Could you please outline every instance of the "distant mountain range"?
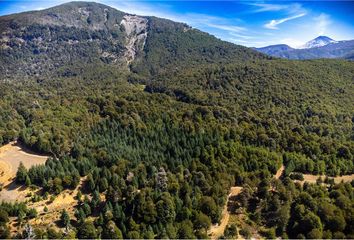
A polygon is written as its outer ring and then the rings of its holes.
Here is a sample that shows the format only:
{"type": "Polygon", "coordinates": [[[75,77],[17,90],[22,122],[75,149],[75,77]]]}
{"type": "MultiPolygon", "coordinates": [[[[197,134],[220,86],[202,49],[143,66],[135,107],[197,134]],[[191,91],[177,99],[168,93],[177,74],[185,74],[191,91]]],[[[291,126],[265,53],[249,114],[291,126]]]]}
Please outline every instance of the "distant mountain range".
{"type": "Polygon", "coordinates": [[[293,48],[285,44],[273,45],[261,48],[254,48],[257,50],[268,55],[276,57],[291,59],[307,59],[330,58],[337,58],[354,59],[354,40],[342,41],[337,41],[330,38],[326,36],[320,36],[308,42],[302,46],[298,48],[293,48]]]}

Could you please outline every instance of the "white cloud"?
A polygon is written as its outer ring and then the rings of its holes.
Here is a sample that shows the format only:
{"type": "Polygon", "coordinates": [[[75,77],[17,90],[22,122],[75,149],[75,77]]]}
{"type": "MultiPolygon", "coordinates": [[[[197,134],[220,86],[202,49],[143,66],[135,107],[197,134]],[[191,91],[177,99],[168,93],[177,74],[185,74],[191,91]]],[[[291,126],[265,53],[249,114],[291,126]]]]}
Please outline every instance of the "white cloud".
{"type": "Polygon", "coordinates": [[[256,37],[252,36],[246,35],[233,32],[229,32],[229,33],[231,36],[239,38],[248,40],[249,39],[253,39],[256,37]]]}
{"type": "Polygon", "coordinates": [[[314,18],[316,26],[317,35],[324,35],[327,29],[327,28],[331,23],[330,16],[326,14],[322,13],[320,15],[314,18]]]}
{"type": "Polygon", "coordinates": [[[172,20],[176,20],[175,17],[177,17],[173,14],[170,14],[165,11],[161,11],[157,3],[155,7],[151,7],[150,5],[142,3],[143,2],[127,1],[111,1],[99,0],[100,3],[106,4],[121,11],[132,14],[135,14],[145,16],[157,16],[165,18],[168,18],[172,20]]]}
{"type": "Polygon", "coordinates": [[[232,25],[225,25],[210,23],[206,22],[208,23],[205,23],[205,25],[210,27],[231,32],[237,32],[235,33],[244,31],[248,30],[246,28],[232,25]]]}
{"type": "Polygon", "coordinates": [[[230,38],[226,39],[231,42],[244,44],[245,43],[249,43],[249,41],[245,40],[230,38]]]}
{"type": "Polygon", "coordinates": [[[272,20],[263,26],[266,28],[271,29],[275,30],[273,29],[278,29],[277,25],[278,25],[291,20],[302,17],[306,15],[306,13],[301,13],[299,14],[285,18],[280,19],[276,20],[272,20]]]}
{"type": "Polygon", "coordinates": [[[227,38],[226,40],[233,43],[245,46],[254,47],[259,47],[267,45],[270,45],[265,42],[261,41],[253,41],[237,39],[231,38],[227,38]]]}
{"type": "Polygon", "coordinates": [[[255,7],[256,8],[252,10],[249,12],[254,13],[271,12],[280,11],[285,12],[288,14],[297,14],[301,13],[306,12],[306,11],[301,4],[297,3],[283,4],[279,4],[259,3],[246,3],[247,5],[255,7]]]}
{"type": "Polygon", "coordinates": [[[255,3],[250,3],[249,5],[257,7],[258,8],[251,12],[257,13],[261,12],[276,11],[284,10],[288,8],[290,6],[288,5],[273,4],[255,3]]]}

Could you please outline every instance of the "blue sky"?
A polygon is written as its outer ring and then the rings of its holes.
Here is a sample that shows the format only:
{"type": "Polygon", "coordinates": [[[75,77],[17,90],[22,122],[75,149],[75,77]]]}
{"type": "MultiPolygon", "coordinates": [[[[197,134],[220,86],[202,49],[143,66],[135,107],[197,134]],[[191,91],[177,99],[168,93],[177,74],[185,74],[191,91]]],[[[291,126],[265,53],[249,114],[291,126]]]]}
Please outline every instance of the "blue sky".
{"type": "MultiPolygon", "coordinates": [[[[253,47],[259,47],[274,44],[284,43],[294,47],[299,46],[312,39],[320,35],[325,35],[337,40],[345,40],[354,39],[354,1],[260,1],[173,1],[165,0],[161,1],[155,0],[151,1],[123,0],[125,1],[107,0],[99,0],[95,2],[103,3],[123,11],[140,15],[151,16],[156,16],[186,23],[194,27],[210,33],[221,39],[238,44],[253,47]]],[[[50,1],[42,0],[0,0],[0,15],[4,15],[31,10],[38,10],[64,3],[70,1],[64,0],[54,0],[50,1]]]]}

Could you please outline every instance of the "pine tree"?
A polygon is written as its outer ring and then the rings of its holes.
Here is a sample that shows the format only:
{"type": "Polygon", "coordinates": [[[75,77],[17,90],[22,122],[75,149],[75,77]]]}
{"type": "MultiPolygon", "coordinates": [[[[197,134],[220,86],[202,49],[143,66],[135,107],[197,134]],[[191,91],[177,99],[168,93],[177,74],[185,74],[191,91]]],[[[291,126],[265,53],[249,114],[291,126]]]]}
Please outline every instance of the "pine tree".
{"type": "Polygon", "coordinates": [[[77,192],[77,196],[76,197],[79,202],[81,202],[82,198],[82,192],[80,190],[77,192]]]}
{"type": "Polygon", "coordinates": [[[66,229],[69,225],[70,223],[70,217],[66,210],[64,208],[61,213],[60,219],[64,227],[65,225],[66,229]]]}
{"type": "Polygon", "coordinates": [[[103,238],[106,239],[122,239],[123,237],[121,230],[119,229],[113,221],[109,221],[105,227],[103,233],[103,238]]]}
{"type": "Polygon", "coordinates": [[[28,172],[26,168],[22,162],[20,162],[16,175],[16,182],[21,184],[25,183],[26,179],[28,175],[28,172]]]}
{"type": "Polygon", "coordinates": [[[31,184],[31,181],[28,175],[26,177],[25,184],[28,188],[31,184]]]}

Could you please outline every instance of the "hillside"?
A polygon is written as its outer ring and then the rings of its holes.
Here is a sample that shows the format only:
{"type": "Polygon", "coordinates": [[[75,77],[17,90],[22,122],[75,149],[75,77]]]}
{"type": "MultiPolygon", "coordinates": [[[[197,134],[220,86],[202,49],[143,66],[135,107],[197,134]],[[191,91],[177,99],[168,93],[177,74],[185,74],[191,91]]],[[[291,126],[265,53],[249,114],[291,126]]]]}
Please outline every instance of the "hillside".
{"type": "MultiPolygon", "coordinates": [[[[67,65],[77,64],[102,63],[122,69],[127,69],[132,65],[133,71],[148,74],[154,73],[179,65],[185,65],[212,62],[225,62],[235,59],[245,60],[255,58],[262,58],[263,56],[247,48],[223,42],[208,34],[192,28],[187,25],[153,17],[145,17],[127,14],[107,6],[96,3],[72,2],[41,11],[29,12],[0,17],[1,26],[0,31],[0,73],[3,78],[34,76],[41,78],[57,75],[58,69],[67,65]]],[[[71,74],[70,72],[60,74],[71,74]]]]}
{"type": "MultiPolygon", "coordinates": [[[[328,179],[317,184],[297,183],[295,178],[313,175],[334,177],[354,174],[353,118],[354,114],[354,61],[329,59],[294,61],[269,57],[254,50],[222,41],[208,34],[183,24],[164,19],[131,15],[97,3],[74,2],[44,10],[0,17],[1,34],[0,83],[0,146],[15,140],[32,151],[50,156],[45,164],[18,168],[14,183],[27,193],[26,203],[0,203],[0,238],[41,238],[166,239],[179,239],[208,238],[209,228],[219,223],[229,210],[240,216],[234,226],[223,221],[224,236],[228,238],[261,236],[267,238],[353,238],[353,189],[351,183],[335,183],[328,179]],[[229,189],[241,190],[227,199],[229,189]]],[[[10,158],[1,161],[9,162],[10,158]]]]}

